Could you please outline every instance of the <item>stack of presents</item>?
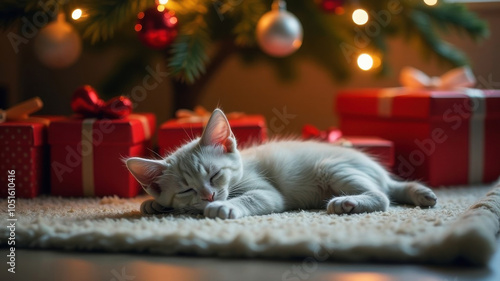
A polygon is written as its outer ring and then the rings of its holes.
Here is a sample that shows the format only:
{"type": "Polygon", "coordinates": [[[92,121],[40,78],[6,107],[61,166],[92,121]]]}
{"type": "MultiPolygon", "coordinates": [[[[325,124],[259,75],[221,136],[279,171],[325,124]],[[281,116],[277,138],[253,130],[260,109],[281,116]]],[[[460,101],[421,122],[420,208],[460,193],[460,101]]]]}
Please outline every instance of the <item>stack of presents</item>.
{"type": "MultiPolygon", "coordinates": [[[[313,139],[362,150],[378,161],[387,169],[400,178],[411,180],[420,180],[433,187],[494,182],[500,175],[500,91],[471,88],[475,81],[468,68],[455,69],[439,78],[430,78],[416,69],[405,68],[400,76],[403,87],[391,88],[342,90],[336,93],[335,110],[340,116],[340,127],[321,131],[310,125],[304,126],[302,134],[304,139],[313,139]]],[[[133,113],[131,101],[123,97],[118,97],[106,102],[100,99],[95,91],[89,86],[84,86],[74,93],[71,106],[75,114],[69,117],[57,116],[30,116],[42,106],[41,99],[35,98],[0,112],[0,197],[12,196],[12,189],[7,189],[13,178],[7,171],[15,171],[15,196],[29,198],[45,193],[57,196],[107,196],[134,197],[142,191],[141,187],[128,171],[123,161],[127,157],[152,157],[152,137],[155,133],[155,116],[150,113],[133,113]]],[[[177,112],[177,117],[162,124],[158,132],[159,155],[166,155],[187,141],[200,135],[210,113],[199,107],[193,111],[183,110],[177,112]]],[[[227,115],[240,148],[265,141],[267,137],[266,120],[261,115],[247,115],[235,112],[227,115]]]]}

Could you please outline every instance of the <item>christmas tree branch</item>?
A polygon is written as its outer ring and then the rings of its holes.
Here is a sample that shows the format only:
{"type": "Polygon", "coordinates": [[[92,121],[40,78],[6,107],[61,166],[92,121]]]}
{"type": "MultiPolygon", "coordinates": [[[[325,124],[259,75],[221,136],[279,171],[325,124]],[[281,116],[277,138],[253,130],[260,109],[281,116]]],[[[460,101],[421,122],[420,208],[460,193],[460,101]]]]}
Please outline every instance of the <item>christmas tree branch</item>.
{"type": "Polygon", "coordinates": [[[234,41],[237,46],[244,47],[252,47],[256,46],[255,32],[258,21],[263,14],[267,11],[267,7],[259,0],[247,0],[240,3],[241,6],[234,10],[233,14],[231,16],[239,20],[235,25],[233,29],[233,33],[235,37],[234,41]]]}
{"type": "Polygon", "coordinates": [[[430,20],[428,18],[429,16],[420,11],[414,10],[410,18],[413,22],[414,29],[412,33],[414,38],[416,38],[421,44],[423,48],[421,49],[427,51],[427,53],[433,53],[445,61],[452,64],[454,66],[458,66],[467,64],[467,59],[465,55],[457,49],[450,44],[442,40],[438,39],[439,38],[435,33],[434,29],[432,28],[430,20]]]}
{"type": "Polygon", "coordinates": [[[354,32],[350,29],[347,33],[345,30],[337,27],[349,24],[344,18],[336,17],[330,14],[322,14],[316,15],[317,8],[313,2],[294,2],[289,5],[291,9],[293,8],[298,11],[297,15],[302,22],[308,40],[304,40],[302,47],[296,54],[312,60],[331,74],[332,78],[339,80],[345,80],[349,75],[348,65],[350,61],[341,50],[341,45],[346,43],[353,45],[354,32]]]}
{"type": "MultiPolygon", "coordinates": [[[[240,48],[236,50],[248,61],[263,59],[274,65],[282,77],[292,77],[294,73],[293,65],[297,58],[304,57],[311,59],[330,73],[336,80],[348,77],[353,60],[350,56],[366,51],[385,56],[387,36],[406,37],[419,43],[424,52],[454,65],[460,65],[467,62],[465,56],[455,48],[441,39],[442,33],[453,31],[466,34],[473,39],[485,38],[488,34],[487,24],[466,9],[465,5],[441,1],[435,6],[426,6],[422,1],[402,0],[398,2],[403,8],[402,13],[392,15],[389,24],[380,27],[380,32],[370,36],[367,44],[356,43],[357,30],[365,28],[352,23],[351,13],[354,8],[361,7],[373,14],[387,10],[389,1],[357,0],[357,6],[348,1],[344,2],[345,14],[326,13],[314,0],[287,1],[289,11],[298,17],[304,28],[304,43],[297,53],[286,58],[273,58],[260,51],[256,45],[255,30],[260,17],[271,8],[271,0],[170,0],[167,4],[167,8],[176,12],[180,29],[177,37],[169,50],[168,66],[172,74],[180,80],[191,83],[206,74],[206,64],[211,62],[209,52],[216,41],[230,40],[240,48]],[[345,46],[349,46],[347,54],[345,46]]],[[[5,29],[14,25],[20,21],[24,24],[33,20],[37,12],[46,13],[47,6],[66,13],[68,20],[71,10],[78,7],[85,11],[87,17],[72,23],[82,30],[83,36],[93,42],[110,39],[117,30],[126,30],[132,34],[134,22],[138,13],[156,4],[154,0],[2,0],[0,4],[0,27],[5,29]]],[[[382,58],[382,67],[379,72],[385,72],[387,64],[382,58]]],[[[369,19],[377,24],[376,18],[369,19]]]]}
{"type": "Polygon", "coordinates": [[[106,40],[112,37],[116,29],[120,27],[125,23],[136,17],[139,12],[149,7],[152,3],[148,0],[103,0],[99,1],[85,0],[78,3],[87,9],[86,10],[89,16],[86,20],[82,21],[83,29],[83,38],[89,38],[94,43],[100,40],[106,40]]]}
{"type": "Polygon", "coordinates": [[[455,3],[450,3],[445,5],[437,5],[436,7],[432,7],[425,5],[418,5],[415,9],[416,11],[420,11],[428,15],[427,20],[433,23],[433,27],[436,26],[442,31],[449,32],[450,27],[455,29],[460,32],[465,32],[470,37],[475,40],[484,38],[488,36],[489,32],[487,24],[476,16],[476,15],[468,11],[465,6],[455,3]]]}
{"type": "Polygon", "coordinates": [[[237,50],[231,40],[218,44],[215,53],[206,68],[206,74],[202,76],[192,84],[187,84],[177,79],[173,79],[174,97],[174,111],[180,108],[191,109],[199,103],[199,99],[206,87],[213,77],[223,65],[226,61],[228,57],[232,55],[237,50]]]}
{"type": "Polygon", "coordinates": [[[170,59],[168,63],[168,67],[172,75],[185,82],[192,83],[202,75],[205,71],[205,65],[208,60],[208,48],[211,42],[208,27],[203,15],[197,15],[193,21],[185,23],[181,30],[180,34],[171,47],[170,55],[170,59]]]}

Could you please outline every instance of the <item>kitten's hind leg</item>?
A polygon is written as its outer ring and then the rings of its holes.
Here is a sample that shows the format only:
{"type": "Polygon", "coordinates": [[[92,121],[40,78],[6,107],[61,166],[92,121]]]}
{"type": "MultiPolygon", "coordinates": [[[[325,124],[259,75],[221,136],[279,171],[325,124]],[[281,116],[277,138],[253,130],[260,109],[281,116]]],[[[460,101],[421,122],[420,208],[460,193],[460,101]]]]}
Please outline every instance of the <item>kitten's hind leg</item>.
{"type": "Polygon", "coordinates": [[[358,195],[351,195],[345,196],[335,197],[330,200],[327,205],[327,213],[332,214],[342,214],[361,213],[379,211],[386,211],[389,205],[389,200],[385,194],[379,191],[367,191],[358,195]]]}
{"type": "Polygon", "coordinates": [[[416,206],[426,207],[430,207],[435,206],[437,202],[437,198],[433,191],[429,188],[417,182],[399,182],[393,181],[389,186],[389,195],[392,200],[398,203],[405,204],[412,204],[416,206]]]}
{"type": "Polygon", "coordinates": [[[340,163],[337,161],[324,161],[317,167],[317,176],[320,186],[326,186],[335,196],[327,203],[327,212],[331,214],[358,213],[381,211],[386,211],[390,203],[388,196],[383,192],[382,188],[383,182],[376,179],[376,177],[372,177],[365,171],[370,171],[375,173],[378,171],[372,171],[366,167],[353,167],[352,165],[340,163]]]}

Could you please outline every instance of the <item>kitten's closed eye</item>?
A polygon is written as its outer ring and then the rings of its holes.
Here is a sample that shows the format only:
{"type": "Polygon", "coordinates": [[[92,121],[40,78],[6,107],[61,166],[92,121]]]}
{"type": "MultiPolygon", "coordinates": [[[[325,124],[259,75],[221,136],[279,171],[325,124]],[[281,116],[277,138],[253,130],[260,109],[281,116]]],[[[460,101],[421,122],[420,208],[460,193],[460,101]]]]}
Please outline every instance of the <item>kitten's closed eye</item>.
{"type": "Polygon", "coordinates": [[[188,189],[180,192],[177,194],[187,194],[191,192],[195,192],[195,190],[191,188],[188,189]]]}
{"type": "Polygon", "coordinates": [[[210,183],[213,187],[214,183],[214,181],[219,178],[222,174],[221,175],[221,170],[218,170],[210,179],[210,183]]]}

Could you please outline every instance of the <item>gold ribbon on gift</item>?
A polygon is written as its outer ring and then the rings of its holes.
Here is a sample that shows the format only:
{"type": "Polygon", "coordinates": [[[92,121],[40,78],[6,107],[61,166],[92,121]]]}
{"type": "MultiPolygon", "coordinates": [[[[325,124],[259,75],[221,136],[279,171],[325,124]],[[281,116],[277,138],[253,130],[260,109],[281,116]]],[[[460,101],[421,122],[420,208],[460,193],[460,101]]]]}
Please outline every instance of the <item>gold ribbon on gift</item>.
{"type": "Polygon", "coordinates": [[[484,151],[485,135],[486,102],[485,96],[483,91],[478,89],[465,88],[465,93],[471,100],[473,105],[469,122],[469,149],[468,153],[469,157],[468,178],[469,183],[472,184],[481,183],[483,178],[484,164],[484,159],[485,151],[484,151]]]}
{"type": "Polygon", "coordinates": [[[127,117],[130,119],[134,119],[140,121],[142,124],[144,132],[144,136],[146,140],[150,139],[151,137],[151,130],[149,124],[149,122],[146,116],[138,114],[131,114],[127,117]]]}
{"type": "Polygon", "coordinates": [[[391,117],[392,113],[393,104],[393,100],[396,96],[405,95],[406,93],[405,89],[403,88],[386,88],[382,90],[378,96],[377,106],[378,116],[383,117],[387,117],[385,118],[391,117]]]}
{"type": "MultiPolygon", "coordinates": [[[[206,124],[210,118],[211,112],[207,111],[204,107],[200,106],[196,106],[193,110],[181,109],[177,110],[175,114],[177,119],[179,123],[201,123],[206,124]]],[[[227,119],[236,119],[241,118],[246,116],[246,114],[242,112],[231,112],[226,114],[227,119]]]]}
{"type": "Polygon", "coordinates": [[[400,74],[400,82],[403,88],[390,88],[383,90],[378,99],[378,114],[382,117],[389,117],[392,115],[393,101],[394,97],[406,94],[408,89],[429,90],[451,90],[460,92],[468,96],[474,105],[471,109],[471,116],[469,120],[469,143],[468,152],[469,156],[468,171],[468,179],[470,184],[480,183],[483,177],[485,132],[484,123],[486,115],[486,102],[484,92],[478,89],[469,88],[476,84],[476,80],[470,68],[467,66],[453,69],[438,77],[431,77],[419,70],[412,67],[407,67],[403,68],[400,74]]]}
{"type": "Polygon", "coordinates": [[[32,122],[41,123],[47,125],[51,122],[47,119],[38,117],[30,117],[29,115],[39,110],[43,107],[43,102],[39,97],[35,97],[20,103],[6,110],[0,110],[0,123],[12,121],[32,122]]]}
{"type": "MultiPolygon", "coordinates": [[[[95,196],[94,164],[93,135],[93,125],[99,119],[93,118],[87,118],[82,121],[81,143],[82,145],[82,178],[83,196],[95,196]]],[[[136,120],[141,121],[144,132],[144,136],[146,140],[151,138],[151,129],[147,117],[143,115],[137,114],[131,114],[127,118],[136,120]]]]}
{"type": "Polygon", "coordinates": [[[97,119],[95,118],[87,118],[83,119],[82,126],[82,132],[81,134],[82,138],[81,143],[82,155],[82,178],[83,196],[94,196],[95,192],[94,171],[94,167],[93,134],[93,125],[97,119]]]}

